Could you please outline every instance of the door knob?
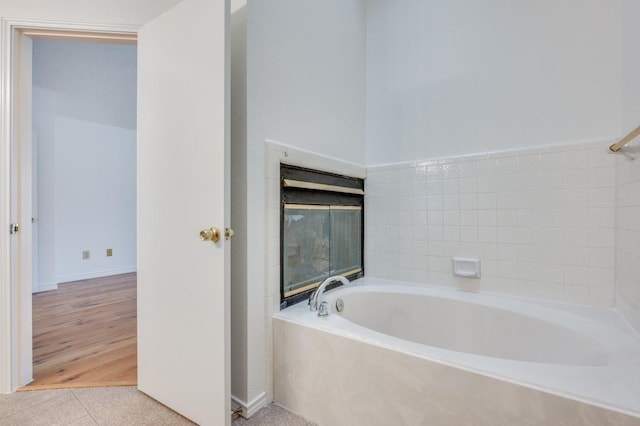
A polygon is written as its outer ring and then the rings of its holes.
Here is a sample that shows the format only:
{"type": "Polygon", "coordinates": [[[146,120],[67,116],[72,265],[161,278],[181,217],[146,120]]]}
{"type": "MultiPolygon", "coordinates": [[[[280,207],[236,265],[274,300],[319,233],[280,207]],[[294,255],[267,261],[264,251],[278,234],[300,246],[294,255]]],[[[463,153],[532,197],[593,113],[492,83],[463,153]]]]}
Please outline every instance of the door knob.
{"type": "Polygon", "coordinates": [[[214,243],[218,242],[220,238],[220,233],[219,229],[215,227],[211,227],[211,228],[203,230],[200,233],[200,237],[202,241],[210,241],[214,243]]]}
{"type": "Polygon", "coordinates": [[[231,228],[225,228],[225,239],[228,240],[231,238],[233,238],[235,235],[235,231],[231,228]]]}

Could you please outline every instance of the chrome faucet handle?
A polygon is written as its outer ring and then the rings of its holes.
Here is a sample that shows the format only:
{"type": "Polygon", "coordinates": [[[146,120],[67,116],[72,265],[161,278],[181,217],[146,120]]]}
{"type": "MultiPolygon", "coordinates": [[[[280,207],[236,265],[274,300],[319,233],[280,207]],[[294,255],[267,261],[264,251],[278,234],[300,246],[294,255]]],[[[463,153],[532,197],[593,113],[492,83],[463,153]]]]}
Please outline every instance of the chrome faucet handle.
{"type": "Polygon", "coordinates": [[[315,299],[317,291],[317,289],[311,293],[308,303],[309,305],[310,311],[317,311],[318,307],[317,306],[317,302],[315,299]]]}
{"type": "Polygon", "coordinates": [[[328,303],[327,301],[323,301],[318,308],[318,316],[321,317],[327,317],[329,314],[328,307],[328,303]]]}
{"type": "MultiPolygon", "coordinates": [[[[319,303],[326,288],[329,285],[335,281],[338,281],[345,285],[349,284],[349,282],[345,277],[336,275],[325,279],[311,295],[309,300],[310,310],[313,311],[317,311],[319,308],[319,303]]],[[[325,314],[321,316],[326,316],[325,314]]],[[[327,313],[328,316],[328,310],[327,313]]]]}

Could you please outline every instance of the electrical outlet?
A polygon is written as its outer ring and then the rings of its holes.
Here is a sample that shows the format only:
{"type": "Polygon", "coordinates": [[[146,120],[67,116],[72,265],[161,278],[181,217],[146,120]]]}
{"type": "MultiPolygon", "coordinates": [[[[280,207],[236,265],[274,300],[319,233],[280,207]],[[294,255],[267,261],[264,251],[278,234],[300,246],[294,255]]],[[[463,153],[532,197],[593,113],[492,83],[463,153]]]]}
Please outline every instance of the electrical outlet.
{"type": "Polygon", "coordinates": [[[90,259],[90,251],[87,250],[82,252],[82,259],[85,260],[90,259]]]}
{"type": "Polygon", "coordinates": [[[106,256],[109,257],[113,255],[113,250],[111,248],[107,248],[109,249],[106,249],[106,256]]]}

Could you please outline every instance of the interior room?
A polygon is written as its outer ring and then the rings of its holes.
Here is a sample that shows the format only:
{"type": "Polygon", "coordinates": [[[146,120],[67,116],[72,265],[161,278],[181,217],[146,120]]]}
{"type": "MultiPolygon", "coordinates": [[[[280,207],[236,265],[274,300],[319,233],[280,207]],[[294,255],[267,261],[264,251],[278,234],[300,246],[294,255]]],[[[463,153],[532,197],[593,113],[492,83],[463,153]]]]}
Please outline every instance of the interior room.
{"type": "Polygon", "coordinates": [[[136,46],[129,44],[97,43],[34,35],[31,39],[31,111],[33,135],[33,260],[32,286],[33,290],[34,380],[27,389],[109,383],[135,385],[136,261],[136,166],[136,46]],[[109,375],[97,365],[111,365],[109,375]]]}
{"type": "MultiPolygon", "coordinates": [[[[341,332],[328,325],[335,312],[318,324],[273,314],[280,311],[280,260],[277,256],[280,243],[280,162],[365,179],[365,276],[436,287],[477,295],[506,295],[513,299],[593,308],[588,319],[612,311],[631,335],[638,330],[637,273],[631,272],[638,254],[629,196],[637,193],[636,140],[615,154],[608,147],[638,126],[637,84],[635,80],[637,38],[630,22],[639,11],[633,2],[589,2],[576,9],[574,4],[558,2],[483,2],[479,3],[414,1],[374,2],[249,2],[247,9],[247,241],[265,240],[267,256],[258,256],[260,246],[247,247],[247,298],[265,296],[265,327],[258,309],[247,315],[246,342],[250,358],[262,332],[267,343],[265,389],[249,374],[232,395],[249,406],[265,392],[267,401],[273,400],[319,424],[385,424],[401,418],[400,424],[419,424],[429,417],[444,424],[463,424],[481,416],[466,398],[480,398],[490,419],[508,424],[527,417],[540,424],[581,409],[559,399],[562,410],[540,402],[505,408],[485,394],[461,396],[461,388],[484,389],[492,383],[472,383],[472,378],[444,378],[445,372],[425,369],[424,378],[409,358],[361,349],[362,340],[380,345],[381,335],[364,333],[352,347],[332,336],[353,333],[348,323],[341,332]],[[478,280],[453,275],[453,257],[480,259],[481,271],[478,280]],[[425,383],[430,374],[442,374],[444,385],[433,384],[446,396],[439,400],[425,383]],[[421,379],[397,382],[394,377],[407,377],[409,369],[421,379]],[[403,365],[387,376],[382,366],[403,365]],[[439,409],[424,408],[426,395],[439,409]],[[455,408],[464,405],[470,414],[455,408]],[[266,274],[266,286],[258,278],[266,274]]],[[[458,318],[409,316],[421,324],[454,321],[460,337],[459,320],[482,321],[480,314],[462,314],[458,318]]],[[[638,415],[618,404],[637,392],[638,380],[632,379],[619,401],[604,405],[615,412],[638,415]]],[[[536,384],[599,406],[603,399],[564,389],[559,384],[536,384]]],[[[491,374],[504,374],[486,365],[467,362],[462,367],[491,374]]],[[[391,321],[372,301],[372,323],[391,321]]],[[[609,414],[599,412],[583,422],[610,424],[609,414]]],[[[518,394],[522,389],[495,389],[495,395],[518,394]]],[[[533,381],[514,372],[511,378],[525,384],[533,381]]],[[[532,368],[528,371],[539,376],[570,373],[544,372],[532,368]]],[[[351,321],[362,326],[364,314],[355,313],[351,321]]],[[[519,331],[536,341],[533,327],[519,331]]],[[[522,397],[525,401],[546,399],[539,394],[522,397]]],[[[568,379],[576,387],[599,386],[568,379]]],[[[445,364],[454,361],[450,353],[438,359],[445,364]]],[[[626,378],[608,379],[621,387],[626,378]]],[[[381,325],[375,332],[394,334],[381,325]]],[[[233,369],[233,385],[242,376],[233,369]]],[[[637,363],[637,354],[623,362],[637,363]]],[[[511,357],[493,353],[497,360],[511,357]]],[[[530,346],[513,339],[513,345],[530,346]]],[[[532,351],[545,352],[537,344],[532,351]]]]}
{"type": "MultiPolygon", "coordinates": [[[[138,34],[137,202],[139,369],[136,398],[146,395],[199,424],[241,424],[389,425],[640,424],[640,153],[640,58],[640,40],[634,25],[640,15],[640,4],[631,0],[550,1],[314,0],[233,0],[228,9],[207,0],[165,1],[118,8],[115,2],[101,2],[100,13],[69,0],[67,11],[38,11],[34,4],[10,2],[3,16],[132,26],[138,34]],[[187,187],[176,177],[225,185],[187,187]],[[193,59],[188,54],[198,51],[218,57],[193,59]],[[195,37],[204,28],[222,37],[195,37]]],[[[12,407],[20,370],[6,353],[0,362],[0,406],[12,407]]],[[[0,304],[13,307],[8,290],[18,280],[5,272],[0,283],[0,304]]],[[[0,319],[0,342],[13,341],[15,319],[0,319]]],[[[98,425],[105,421],[86,404],[82,413],[98,425]]],[[[130,410],[120,395],[113,412],[130,410]]],[[[85,402],[90,396],[70,390],[75,397],[85,402]]],[[[9,138],[1,157],[8,164],[9,138]]],[[[110,401],[104,392],[91,401],[110,401]]],[[[28,412],[7,411],[6,419],[28,412]]],[[[9,266],[9,245],[1,258],[9,266]]],[[[25,25],[8,19],[5,27],[25,25]]]]}
{"type": "Polygon", "coordinates": [[[59,283],[123,273],[135,272],[135,203],[136,45],[97,43],[36,37],[33,41],[33,90],[33,128],[38,145],[34,151],[37,188],[33,198],[37,200],[38,240],[38,279],[33,279],[34,291],[47,291],[59,283]],[[83,259],[82,251],[89,251],[87,259],[83,259]],[[110,257],[106,252],[107,248],[113,249],[110,257]]]}

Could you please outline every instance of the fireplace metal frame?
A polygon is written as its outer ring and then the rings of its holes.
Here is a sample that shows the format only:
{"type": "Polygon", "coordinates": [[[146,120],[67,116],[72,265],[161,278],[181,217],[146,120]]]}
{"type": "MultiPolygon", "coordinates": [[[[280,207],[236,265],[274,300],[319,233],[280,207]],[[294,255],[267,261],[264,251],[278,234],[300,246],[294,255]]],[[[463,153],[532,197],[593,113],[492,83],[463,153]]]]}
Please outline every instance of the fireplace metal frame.
{"type": "Polygon", "coordinates": [[[285,164],[281,164],[280,171],[281,180],[280,207],[280,293],[281,309],[307,299],[320,282],[309,285],[303,291],[285,298],[284,284],[284,232],[285,228],[284,221],[285,205],[327,206],[344,207],[352,206],[361,208],[361,230],[360,235],[361,257],[360,268],[347,272],[344,276],[351,281],[364,276],[365,271],[364,258],[364,230],[365,216],[364,193],[364,179],[346,176],[285,164]]]}

